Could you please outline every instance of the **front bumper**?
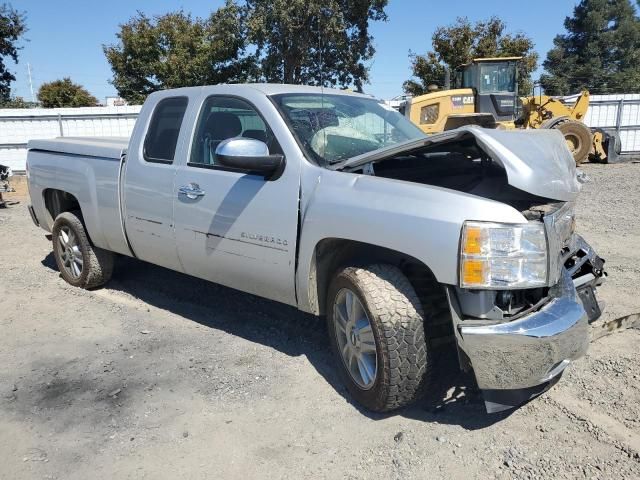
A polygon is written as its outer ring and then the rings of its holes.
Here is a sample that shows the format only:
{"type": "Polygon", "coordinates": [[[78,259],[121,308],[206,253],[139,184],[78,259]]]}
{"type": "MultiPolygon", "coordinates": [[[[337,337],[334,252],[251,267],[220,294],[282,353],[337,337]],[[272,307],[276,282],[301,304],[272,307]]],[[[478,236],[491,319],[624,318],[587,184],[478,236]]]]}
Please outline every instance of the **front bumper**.
{"type": "Polygon", "coordinates": [[[571,361],[581,357],[586,353],[589,341],[589,335],[587,315],[577,295],[571,278],[566,272],[557,287],[557,296],[540,310],[515,321],[495,325],[481,326],[459,325],[459,345],[471,362],[479,389],[487,391],[491,399],[485,398],[487,411],[494,412],[513,407],[544,391],[544,387],[561,374],[571,361]],[[540,392],[536,388],[527,399],[513,390],[525,390],[541,386],[540,392]],[[500,402],[502,392],[506,403],[500,402]]]}
{"type": "MultiPolygon", "coordinates": [[[[462,319],[453,294],[449,291],[449,299],[459,348],[467,357],[473,369],[478,386],[483,392],[487,411],[491,413],[515,407],[542,393],[555,383],[569,364],[586,353],[589,342],[589,316],[575,286],[584,284],[585,278],[582,274],[576,279],[577,269],[563,268],[559,281],[549,292],[551,299],[539,310],[513,321],[488,325],[479,325],[477,321],[462,319]]],[[[591,258],[597,258],[593,252],[589,251],[591,258]]],[[[590,280],[594,287],[597,280],[590,280]]],[[[597,282],[603,281],[598,277],[597,282]]]]}

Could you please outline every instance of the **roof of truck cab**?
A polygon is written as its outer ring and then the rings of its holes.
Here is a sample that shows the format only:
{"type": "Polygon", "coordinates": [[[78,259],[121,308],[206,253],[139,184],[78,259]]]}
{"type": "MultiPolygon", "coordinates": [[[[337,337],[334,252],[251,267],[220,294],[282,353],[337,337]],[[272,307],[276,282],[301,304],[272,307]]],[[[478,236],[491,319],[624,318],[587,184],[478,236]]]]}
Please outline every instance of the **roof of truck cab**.
{"type": "Polygon", "coordinates": [[[264,83],[250,83],[248,84],[242,84],[249,88],[252,88],[260,91],[267,95],[291,93],[331,94],[352,95],[372,97],[362,93],[358,93],[348,89],[323,88],[314,86],[264,83]]]}
{"type": "Polygon", "coordinates": [[[231,83],[227,84],[209,85],[197,87],[185,87],[168,90],[160,90],[154,93],[166,95],[169,92],[186,92],[201,91],[215,93],[219,91],[224,92],[233,91],[237,93],[244,91],[258,91],[266,95],[273,95],[290,93],[293,94],[316,94],[347,95],[374,98],[373,96],[367,94],[359,93],[346,89],[323,88],[314,86],[266,83],[241,83],[235,84],[231,83]]]}

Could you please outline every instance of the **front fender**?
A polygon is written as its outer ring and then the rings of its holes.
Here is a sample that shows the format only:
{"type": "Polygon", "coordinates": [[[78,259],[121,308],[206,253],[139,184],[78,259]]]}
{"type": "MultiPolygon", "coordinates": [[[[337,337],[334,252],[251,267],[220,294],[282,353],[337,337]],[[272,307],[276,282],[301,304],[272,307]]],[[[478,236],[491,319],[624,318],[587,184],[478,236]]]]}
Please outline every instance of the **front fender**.
{"type": "Polygon", "coordinates": [[[444,284],[456,284],[458,280],[458,252],[461,228],[464,221],[473,220],[509,223],[523,223],[527,221],[522,214],[509,205],[471,195],[437,187],[365,175],[314,168],[308,170],[302,178],[301,191],[301,227],[297,276],[296,280],[299,308],[310,312],[309,282],[313,275],[312,266],[315,248],[325,238],[335,238],[356,241],[375,245],[406,254],[419,260],[429,267],[438,281],[444,284]]]}

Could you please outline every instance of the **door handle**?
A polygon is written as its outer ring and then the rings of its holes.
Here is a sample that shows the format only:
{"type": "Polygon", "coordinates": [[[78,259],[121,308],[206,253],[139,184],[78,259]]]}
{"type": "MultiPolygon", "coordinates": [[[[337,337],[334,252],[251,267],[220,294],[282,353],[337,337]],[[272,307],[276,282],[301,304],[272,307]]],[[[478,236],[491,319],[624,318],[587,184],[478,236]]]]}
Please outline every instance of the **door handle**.
{"type": "Polygon", "coordinates": [[[178,188],[178,192],[179,196],[181,194],[185,196],[190,199],[195,199],[201,197],[205,195],[204,191],[200,189],[199,185],[196,183],[189,183],[188,185],[184,185],[178,188]]]}

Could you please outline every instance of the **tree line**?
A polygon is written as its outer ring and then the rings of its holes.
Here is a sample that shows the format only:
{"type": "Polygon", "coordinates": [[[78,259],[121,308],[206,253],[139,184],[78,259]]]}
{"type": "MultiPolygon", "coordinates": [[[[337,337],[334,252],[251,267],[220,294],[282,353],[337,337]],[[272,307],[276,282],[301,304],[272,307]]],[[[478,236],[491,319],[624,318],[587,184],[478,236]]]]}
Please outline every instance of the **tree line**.
{"type": "MultiPolygon", "coordinates": [[[[119,27],[115,42],[102,47],[113,73],[111,81],[119,95],[131,103],[141,103],[153,91],[168,88],[248,81],[315,85],[362,90],[369,81],[369,64],[375,54],[374,40],[369,30],[371,22],[387,21],[387,0],[227,0],[225,4],[205,18],[194,17],[182,10],[152,17],[140,12],[119,27]]],[[[593,94],[636,92],[640,90],[640,0],[580,0],[564,23],[565,32],[555,37],[553,48],[547,53],[540,82],[546,93],[552,95],[568,95],[586,88],[593,94]]],[[[475,58],[520,56],[519,91],[527,95],[533,88],[532,74],[537,69],[538,59],[533,40],[523,32],[510,32],[504,21],[495,17],[473,23],[463,16],[450,25],[438,27],[431,37],[431,49],[423,54],[408,52],[413,74],[403,85],[404,92],[415,95],[425,93],[431,84],[443,86],[446,73],[475,58]]],[[[11,96],[10,85],[16,79],[7,67],[6,60],[18,61],[19,42],[27,30],[25,14],[3,3],[0,7],[0,106],[21,102],[11,96]]],[[[94,105],[98,102],[86,89],[67,78],[42,85],[37,98],[44,107],[94,105]]]]}
{"type": "Polygon", "coordinates": [[[347,87],[352,86],[360,92],[369,78],[367,63],[375,52],[369,29],[370,22],[386,20],[386,0],[247,0],[242,4],[228,0],[226,4],[206,18],[194,18],[182,11],[151,18],[141,13],[122,25],[115,44],[103,46],[114,75],[112,83],[122,97],[131,102],[141,102],[150,93],[161,88],[250,81],[347,87]]]}
{"type": "MultiPolygon", "coordinates": [[[[538,81],[547,95],[571,95],[587,88],[591,94],[640,93],[640,19],[637,8],[640,8],[640,0],[582,0],[574,7],[573,16],[565,18],[564,25],[566,32],[555,37],[552,48],[543,62],[544,72],[538,81]]],[[[496,16],[488,20],[472,23],[466,18],[458,18],[454,24],[436,29],[432,37],[432,50],[422,55],[410,54],[413,76],[403,84],[406,93],[417,95],[427,92],[429,85],[443,85],[446,68],[452,71],[475,58],[519,56],[523,58],[519,66],[519,92],[524,95],[531,94],[533,85],[531,77],[537,66],[538,57],[532,39],[522,32],[511,33],[507,32],[505,23],[496,16]]]]}

